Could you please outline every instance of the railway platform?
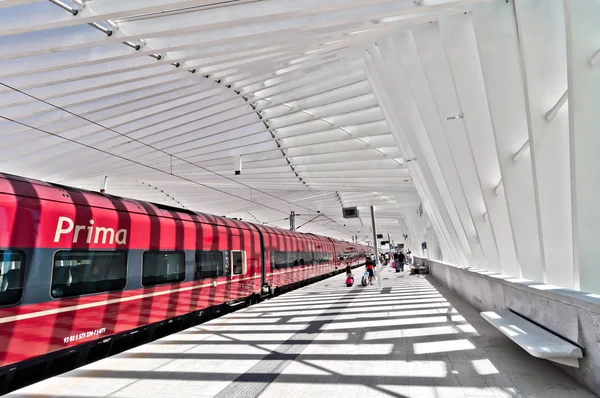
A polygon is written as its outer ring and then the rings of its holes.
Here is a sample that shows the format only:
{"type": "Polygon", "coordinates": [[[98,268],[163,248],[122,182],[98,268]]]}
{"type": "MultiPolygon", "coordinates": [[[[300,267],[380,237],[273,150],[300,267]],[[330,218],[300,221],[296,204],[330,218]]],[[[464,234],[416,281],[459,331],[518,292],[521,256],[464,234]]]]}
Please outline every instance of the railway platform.
{"type": "Polygon", "coordinates": [[[244,309],[117,355],[11,393],[8,397],[58,397],[63,398],[86,397],[284,397],[339,398],[368,397],[538,397],[595,397],[549,362],[532,357],[484,320],[477,311],[431,277],[398,273],[386,266],[382,271],[382,291],[375,286],[362,287],[359,282],[349,289],[344,283],[345,275],[339,275],[244,309]]]}

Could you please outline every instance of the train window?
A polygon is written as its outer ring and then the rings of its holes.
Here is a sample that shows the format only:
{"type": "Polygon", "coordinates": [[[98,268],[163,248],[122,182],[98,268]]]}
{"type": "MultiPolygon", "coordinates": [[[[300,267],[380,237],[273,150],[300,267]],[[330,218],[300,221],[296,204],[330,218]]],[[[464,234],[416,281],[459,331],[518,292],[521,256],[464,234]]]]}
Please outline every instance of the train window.
{"type": "Polygon", "coordinates": [[[271,252],[271,261],[272,269],[277,269],[286,268],[288,264],[287,254],[289,254],[286,252],[271,252]]]}
{"type": "Polygon", "coordinates": [[[325,253],[321,252],[317,253],[316,253],[319,257],[319,264],[323,264],[327,262],[327,260],[325,258],[325,253]]]}
{"type": "Polygon", "coordinates": [[[319,252],[314,254],[319,259],[314,261],[317,262],[320,264],[324,264],[331,260],[328,260],[330,254],[326,252],[319,252]]]}
{"type": "Polygon", "coordinates": [[[194,279],[197,280],[199,279],[219,277],[224,275],[224,267],[223,252],[219,251],[198,251],[196,254],[196,262],[194,279]]]}
{"type": "Polygon", "coordinates": [[[21,252],[9,250],[0,250],[0,306],[11,305],[15,304],[21,300],[23,289],[23,280],[24,278],[23,271],[25,260],[25,254],[21,252]]]}
{"type": "Polygon", "coordinates": [[[126,284],[127,264],[127,252],[81,251],[60,251],[55,254],[51,290],[52,298],[62,298],[124,289],[126,284]]]}
{"type": "Polygon", "coordinates": [[[246,266],[245,251],[232,251],[231,254],[232,275],[242,275],[246,273],[246,266]]]}
{"type": "Polygon", "coordinates": [[[311,252],[304,252],[303,255],[304,255],[304,259],[305,265],[312,265],[313,263],[313,253],[311,252]]]}
{"type": "Polygon", "coordinates": [[[304,266],[306,264],[304,254],[304,252],[298,252],[297,251],[296,256],[298,263],[296,263],[300,266],[304,266]]]}
{"type": "Polygon", "coordinates": [[[288,266],[291,267],[295,267],[300,265],[300,253],[296,252],[288,252],[288,266]]]}
{"type": "Polygon", "coordinates": [[[183,281],[185,278],[185,253],[182,251],[162,251],[158,252],[145,252],[143,255],[142,280],[142,284],[146,286],[183,281]]]}

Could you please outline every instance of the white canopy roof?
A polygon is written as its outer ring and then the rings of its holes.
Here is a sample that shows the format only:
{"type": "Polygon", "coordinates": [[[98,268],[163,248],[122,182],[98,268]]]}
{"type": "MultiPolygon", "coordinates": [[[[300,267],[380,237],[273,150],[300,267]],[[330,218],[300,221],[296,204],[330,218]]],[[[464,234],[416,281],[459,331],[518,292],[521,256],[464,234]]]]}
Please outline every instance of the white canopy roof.
{"type": "MultiPolygon", "coordinates": [[[[591,0],[231,0],[0,0],[0,170],[98,191],[106,174],[110,193],[285,227],[291,211],[297,212],[299,229],[348,240],[357,234],[361,241],[371,240],[369,205],[375,205],[379,232],[418,251],[426,240],[431,257],[543,279],[553,272],[574,287],[572,234],[555,234],[555,230],[571,230],[571,190],[551,192],[555,186],[571,187],[569,125],[576,117],[564,107],[568,78],[586,88],[600,83],[589,76],[598,56],[597,1],[591,0]],[[359,206],[360,219],[343,221],[341,207],[359,206]],[[566,215],[556,219],[552,214],[557,208],[566,215]]],[[[584,112],[579,125],[593,125],[584,112]]]]}

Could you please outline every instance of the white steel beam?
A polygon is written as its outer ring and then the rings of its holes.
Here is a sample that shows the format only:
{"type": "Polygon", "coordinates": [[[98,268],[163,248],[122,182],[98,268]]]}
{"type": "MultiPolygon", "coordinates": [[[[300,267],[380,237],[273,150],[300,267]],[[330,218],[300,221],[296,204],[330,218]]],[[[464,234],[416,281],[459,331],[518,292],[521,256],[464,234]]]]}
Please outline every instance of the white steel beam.
{"type": "MultiPolygon", "coordinates": [[[[399,104],[403,102],[398,98],[398,93],[402,92],[402,88],[395,85],[397,70],[391,73],[383,58],[377,49],[373,48],[364,56],[372,87],[379,100],[382,109],[398,144],[402,148],[404,156],[411,158],[417,157],[421,159],[427,159],[415,136],[409,133],[412,127],[405,123],[406,116],[397,114],[399,110],[398,106],[391,107],[391,104],[399,104]]],[[[441,203],[441,198],[435,187],[430,185],[433,178],[427,162],[415,166],[409,165],[409,170],[422,197],[431,198],[441,203]]],[[[465,263],[465,256],[457,250],[455,245],[448,244],[449,254],[457,263],[465,263]]],[[[434,207],[435,215],[444,220],[446,225],[451,225],[444,206],[434,207]]],[[[458,238],[452,240],[450,236],[456,236],[455,230],[443,228],[445,238],[448,242],[459,243],[458,238]]],[[[404,90],[405,94],[411,90],[404,90]]]]}
{"type": "Polygon", "coordinates": [[[598,203],[600,188],[600,168],[597,164],[599,160],[597,150],[600,146],[600,136],[597,132],[600,125],[600,115],[597,106],[600,89],[600,77],[597,66],[590,62],[599,49],[600,35],[597,18],[600,13],[600,2],[592,0],[565,0],[568,84],[569,90],[569,127],[570,135],[572,218],[575,274],[575,284],[580,290],[600,294],[600,269],[597,264],[600,256],[598,241],[600,234],[600,210],[598,203]]]}
{"type": "Polygon", "coordinates": [[[498,195],[494,193],[495,188],[501,177],[490,114],[490,110],[487,105],[487,97],[475,35],[470,14],[461,14],[440,20],[440,26],[457,92],[461,112],[465,115],[463,119],[470,144],[485,206],[485,210],[479,216],[486,219],[490,223],[498,250],[498,264],[502,273],[509,275],[520,275],[512,232],[504,195],[498,195]]]}
{"type": "MultiPolygon", "coordinates": [[[[460,222],[455,228],[462,229],[468,241],[475,261],[472,265],[480,267],[486,265],[486,257],[481,245],[478,224],[483,224],[483,219],[479,222],[474,216],[478,211],[479,204],[467,185],[472,174],[472,166],[463,164],[470,148],[464,138],[464,132],[461,119],[445,120],[447,116],[459,114],[461,112],[454,95],[452,77],[448,75],[447,59],[437,24],[427,24],[411,29],[416,52],[408,52],[415,57],[417,61],[407,61],[405,69],[409,77],[409,81],[423,120],[424,126],[435,155],[441,167],[442,177],[449,191],[460,222]]],[[[401,53],[406,51],[406,47],[402,47],[401,53]]]]}
{"type": "Polygon", "coordinates": [[[538,202],[540,224],[547,278],[547,283],[568,288],[575,287],[573,267],[573,246],[571,210],[571,190],[555,189],[559,186],[570,186],[569,134],[568,115],[566,107],[561,111],[556,110],[551,121],[547,119],[546,114],[556,100],[561,97],[567,86],[566,41],[564,10],[561,4],[552,4],[543,0],[530,0],[525,2],[514,3],[518,25],[522,62],[526,84],[527,104],[529,114],[530,136],[526,143],[513,157],[513,162],[521,162],[526,156],[527,151],[531,151],[538,202]]]}
{"type": "Polygon", "coordinates": [[[527,152],[517,163],[513,162],[512,157],[529,137],[529,128],[525,95],[514,10],[511,3],[498,2],[482,7],[473,7],[472,15],[479,48],[486,48],[488,51],[480,51],[480,57],[487,94],[502,178],[503,189],[501,193],[505,195],[515,244],[522,277],[544,282],[546,276],[533,173],[531,156],[527,152]]]}

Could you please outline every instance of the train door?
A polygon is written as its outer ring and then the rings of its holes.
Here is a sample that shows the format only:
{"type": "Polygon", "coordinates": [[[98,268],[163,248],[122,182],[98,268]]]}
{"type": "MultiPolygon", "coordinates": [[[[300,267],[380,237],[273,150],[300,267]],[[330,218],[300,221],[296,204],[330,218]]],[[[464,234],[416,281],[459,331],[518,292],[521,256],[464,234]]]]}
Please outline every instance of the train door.
{"type": "Polygon", "coordinates": [[[226,275],[229,277],[230,282],[228,285],[229,288],[226,294],[227,294],[228,301],[235,301],[248,295],[249,285],[248,279],[244,277],[247,272],[246,252],[242,250],[230,250],[228,254],[227,271],[226,275]]]}
{"type": "Polygon", "coordinates": [[[232,279],[236,276],[240,276],[245,275],[247,271],[246,252],[242,250],[231,250],[229,256],[230,262],[229,266],[230,274],[230,278],[232,279]]]}
{"type": "MultiPolygon", "coordinates": [[[[261,265],[260,263],[261,281],[261,294],[264,295],[270,293],[270,288],[268,284],[267,277],[267,249],[265,245],[265,240],[263,232],[257,225],[251,224],[259,234],[260,246],[260,252],[261,254],[260,259],[261,265]]],[[[272,261],[274,259],[269,259],[272,261]]]]}

